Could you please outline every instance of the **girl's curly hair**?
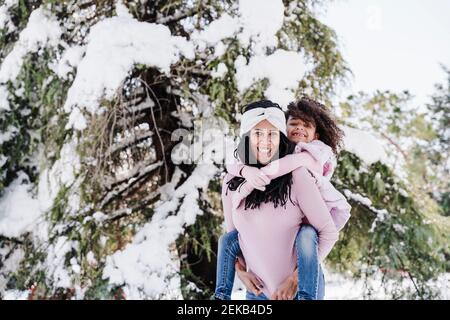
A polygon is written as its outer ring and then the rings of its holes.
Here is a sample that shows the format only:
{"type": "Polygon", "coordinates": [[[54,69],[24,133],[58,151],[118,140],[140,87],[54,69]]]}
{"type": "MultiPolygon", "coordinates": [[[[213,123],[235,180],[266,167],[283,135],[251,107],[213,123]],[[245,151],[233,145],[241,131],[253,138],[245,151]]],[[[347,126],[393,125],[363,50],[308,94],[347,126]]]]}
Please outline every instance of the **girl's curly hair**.
{"type": "Polygon", "coordinates": [[[337,157],[343,145],[344,132],[338,126],[334,118],[326,106],[308,97],[304,97],[294,102],[292,102],[288,105],[286,115],[286,121],[290,117],[300,119],[305,122],[308,122],[314,124],[320,140],[332,148],[333,152],[337,157]]]}

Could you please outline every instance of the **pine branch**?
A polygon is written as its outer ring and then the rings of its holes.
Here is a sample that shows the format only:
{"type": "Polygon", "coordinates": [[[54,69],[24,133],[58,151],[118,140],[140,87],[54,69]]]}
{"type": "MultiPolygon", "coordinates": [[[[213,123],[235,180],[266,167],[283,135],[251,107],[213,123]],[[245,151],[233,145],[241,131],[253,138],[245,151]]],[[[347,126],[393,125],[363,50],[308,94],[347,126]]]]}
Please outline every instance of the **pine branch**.
{"type": "Polygon", "coordinates": [[[25,243],[22,241],[12,237],[8,237],[1,235],[0,236],[0,241],[1,243],[6,242],[11,242],[11,243],[23,245],[25,243]]]}
{"type": "Polygon", "coordinates": [[[134,167],[127,176],[116,180],[110,181],[105,181],[103,184],[110,188],[123,182],[127,181],[127,183],[112,191],[106,194],[102,201],[100,205],[102,209],[116,197],[120,195],[124,192],[135,183],[152,172],[153,171],[162,165],[162,161],[158,161],[160,162],[153,163],[145,167],[141,163],[134,167]]]}
{"type": "Polygon", "coordinates": [[[185,11],[178,11],[176,12],[172,15],[168,16],[160,17],[156,19],[155,23],[162,24],[168,24],[173,23],[188,17],[193,16],[199,12],[199,7],[197,7],[193,9],[189,9],[185,11]]]}
{"type": "Polygon", "coordinates": [[[125,128],[135,123],[139,120],[141,120],[146,117],[146,114],[144,113],[140,113],[132,117],[126,117],[118,119],[115,125],[118,127],[123,128],[125,128]]]}
{"type": "Polygon", "coordinates": [[[402,155],[406,161],[408,160],[408,156],[404,150],[395,142],[388,136],[382,132],[381,131],[381,136],[389,141],[402,155]]]}
{"type": "Polygon", "coordinates": [[[110,214],[108,216],[104,221],[110,222],[113,221],[117,220],[125,216],[127,216],[138,210],[139,210],[146,206],[149,202],[153,201],[156,197],[158,197],[160,193],[155,191],[156,192],[152,192],[148,195],[140,200],[138,205],[135,206],[131,208],[124,208],[117,210],[110,214]]]}
{"type": "Polygon", "coordinates": [[[152,131],[143,130],[139,130],[138,132],[134,134],[130,137],[124,139],[119,143],[111,145],[108,149],[105,154],[105,157],[108,157],[117,152],[137,143],[150,137],[154,134],[153,133],[152,131]]]}
{"type": "Polygon", "coordinates": [[[154,101],[147,96],[145,100],[140,103],[136,105],[135,102],[137,99],[132,100],[134,101],[127,102],[126,106],[125,107],[124,115],[130,115],[138,114],[145,110],[146,110],[155,106],[155,105],[154,101]]]}
{"type": "MultiPolygon", "coordinates": [[[[167,161],[165,155],[165,146],[161,137],[154,114],[153,110],[153,106],[150,110],[152,111],[151,112],[152,119],[157,136],[160,144],[161,150],[165,171],[165,182],[169,181],[168,180],[168,168],[167,161]]],[[[145,90],[148,97],[152,95],[159,107],[161,111],[162,109],[157,96],[150,86],[144,81],[141,79],[139,79],[141,83],[145,86],[145,90]]]]}

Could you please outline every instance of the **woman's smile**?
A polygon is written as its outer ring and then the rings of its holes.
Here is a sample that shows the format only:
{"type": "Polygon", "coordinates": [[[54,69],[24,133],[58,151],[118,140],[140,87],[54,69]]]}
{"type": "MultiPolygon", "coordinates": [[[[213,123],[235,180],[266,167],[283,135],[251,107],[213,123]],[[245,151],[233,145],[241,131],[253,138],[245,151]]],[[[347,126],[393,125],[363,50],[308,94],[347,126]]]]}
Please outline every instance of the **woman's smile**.
{"type": "Polygon", "coordinates": [[[280,131],[276,128],[267,120],[263,120],[256,125],[250,132],[250,146],[258,162],[262,164],[266,164],[270,162],[278,150],[280,142],[280,131]]]}
{"type": "Polygon", "coordinates": [[[258,153],[260,153],[264,155],[269,156],[271,153],[272,149],[269,147],[259,147],[261,146],[257,147],[258,153]]]}

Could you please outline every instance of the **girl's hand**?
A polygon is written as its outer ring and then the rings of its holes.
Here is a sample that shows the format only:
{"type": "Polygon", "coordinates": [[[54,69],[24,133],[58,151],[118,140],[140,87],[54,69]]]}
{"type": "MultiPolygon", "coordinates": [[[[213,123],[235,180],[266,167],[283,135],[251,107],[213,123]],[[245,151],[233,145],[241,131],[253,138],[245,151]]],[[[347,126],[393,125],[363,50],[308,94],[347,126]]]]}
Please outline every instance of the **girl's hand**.
{"type": "Polygon", "coordinates": [[[297,278],[295,275],[287,278],[277,289],[272,295],[271,298],[273,300],[292,300],[297,292],[298,288],[298,283],[297,278]]]}
{"type": "Polygon", "coordinates": [[[241,170],[241,175],[256,189],[263,191],[265,190],[265,186],[270,183],[271,180],[259,169],[255,167],[248,166],[244,166],[241,170]]]}
{"type": "MultiPolygon", "coordinates": [[[[249,291],[257,295],[261,294],[263,286],[261,281],[256,277],[256,275],[251,272],[248,272],[243,269],[239,267],[236,268],[237,274],[238,276],[247,289],[249,291]]],[[[236,267],[238,264],[240,263],[236,263],[236,267]]]]}

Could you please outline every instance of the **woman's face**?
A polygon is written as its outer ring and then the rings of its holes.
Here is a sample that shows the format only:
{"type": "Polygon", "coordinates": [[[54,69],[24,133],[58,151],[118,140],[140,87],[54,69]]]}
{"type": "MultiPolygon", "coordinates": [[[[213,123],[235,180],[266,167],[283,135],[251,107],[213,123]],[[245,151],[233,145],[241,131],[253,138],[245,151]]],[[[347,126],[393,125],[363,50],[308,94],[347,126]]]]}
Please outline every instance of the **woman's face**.
{"type": "Polygon", "coordinates": [[[280,142],[280,131],[275,127],[267,120],[263,120],[251,129],[250,134],[250,147],[258,162],[262,164],[266,164],[270,162],[276,153],[277,154],[280,142]]]}
{"type": "Polygon", "coordinates": [[[319,138],[319,136],[316,132],[316,128],[314,124],[310,122],[306,122],[298,118],[294,118],[290,116],[287,122],[287,131],[288,139],[296,143],[301,142],[309,143],[311,141],[319,138]]]}

